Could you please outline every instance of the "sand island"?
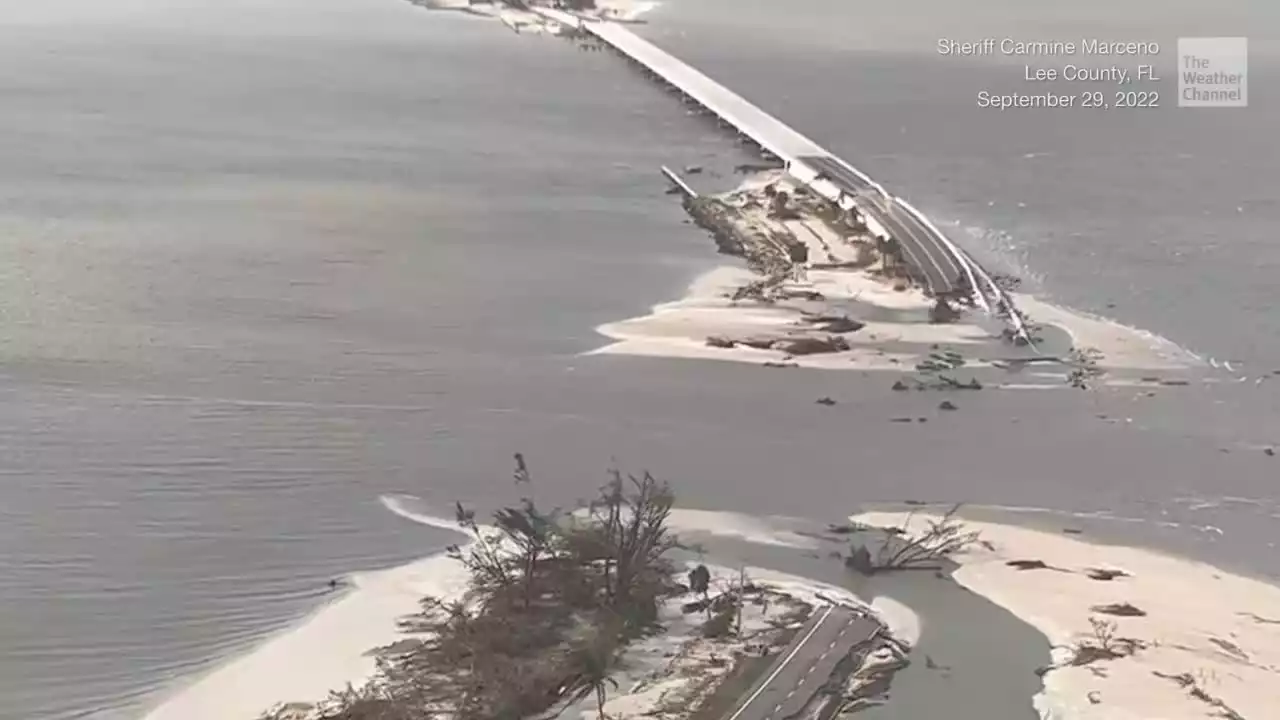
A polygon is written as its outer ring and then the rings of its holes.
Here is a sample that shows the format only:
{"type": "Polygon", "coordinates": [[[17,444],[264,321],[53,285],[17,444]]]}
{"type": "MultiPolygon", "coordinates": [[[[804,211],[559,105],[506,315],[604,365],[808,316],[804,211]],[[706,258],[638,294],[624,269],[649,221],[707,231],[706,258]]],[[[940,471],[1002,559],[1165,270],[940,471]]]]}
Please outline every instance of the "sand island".
{"type": "MultiPolygon", "coordinates": [[[[829,561],[850,579],[914,572],[940,593],[964,589],[1038,631],[1050,648],[1042,663],[1022,668],[1041,690],[1022,699],[1027,717],[1060,720],[1198,719],[1261,720],[1280,706],[1280,587],[1159,553],[1092,543],[1082,537],[971,520],[957,507],[860,513],[824,529],[791,535],[724,521],[728,514],[678,509],[673,489],[649,476],[613,474],[594,503],[568,511],[542,509],[529,499],[501,510],[486,524],[459,503],[453,521],[419,515],[416,520],[465,532],[467,542],[411,565],[356,578],[352,589],[297,627],[197,681],[152,712],[147,720],[370,720],[526,718],[576,720],[826,720],[893,711],[897,674],[913,666],[942,676],[966,657],[938,658],[917,651],[930,626],[950,622],[945,612],[921,615],[891,597],[861,597],[844,583],[825,583],[749,565],[719,566],[680,539],[687,530],[800,549],[829,561]]],[[[703,168],[662,169],[690,217],[732,261],[694,280],[685,298],[656,306],[650,314],[599,327],[610,342],[596,352],[889,373],[897,390],[981,390],[988,387],[1087,387],[1098,382],[1164,383],[1187,362],[1105,321],[1085,317],[1018,292],[1017,279],[999,276],[1000,291],[1012,301],[1004,313],[980,312],[973,298],[932,293],[894,235],[865,214],[831,201],[767,154],[731,188],[703,195],[692,187],[703,168]]],[[[590,43],[554,13],[633,23],[652,3],[423,1],[418,4],[499,20],[517,32],[549,32],[590,43]]],[[[518,455],[517,486],[531,482],[518,455]]]]}

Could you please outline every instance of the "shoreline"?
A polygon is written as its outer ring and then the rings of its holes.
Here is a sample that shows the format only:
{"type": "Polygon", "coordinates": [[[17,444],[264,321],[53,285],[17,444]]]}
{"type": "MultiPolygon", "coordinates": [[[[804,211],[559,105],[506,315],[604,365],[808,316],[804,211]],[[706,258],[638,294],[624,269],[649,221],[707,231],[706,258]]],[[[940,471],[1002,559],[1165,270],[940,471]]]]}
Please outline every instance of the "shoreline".
{"type": "MultiPolygon", "coordinates": [[[[466,593],[470,576],[463,564],[442,550],[398,567],[353,575],[350,589],[293,623],[171,692],[142,716],[146,720],[255,720],[273,712],[272,718],[312,718],[333,693],[371,681],[380,649],[412,639],[397,627],[400,620],[417,612],[424,597],[458,601],[466,593]]],[[[626,646],[619,685],[605,705],[615,717],[647,716],[683,697],[680,705],[709,697],[725,677],[733,668],[722,663],[724,655],[751,654],[751,638],[784,630],[776,623],[805,606],[805,618],[817,605],[834,602],[860,607],[880,618],[891,631],[903,633],[902,645],[909,646],[919,634],[920,622],[908,608],[885,597],[864,602],[844,588],[769,568],[719,566],[707,561],[713,589],[728,592],[743,571],[755,594],[743,610],[744,638],[712,642],[701,638],[702,613],[688,608],[701,598],[692,594],[671,599],[660,618],[667,630],[626,646]]],[[[806,551],[818,547],[812,538],[769,528],[767,518],[756,519],[736,513],[674,508],[671,526],[745,542],[806,551]]],[[[399,516],[433,527],[457,530],[456,523],[412,508],[407,496],[383,497],[383,505],[399,516]]],[[[589,697],[542,716],[576,720],[579,712],[594,714],[595,706],[589,697]]],[[[676,564],[686,571],[701,563],[691,560],[676,564]]]]}
{"type": "MultiPolygon", "coordinates": [[[[1044,636],[1053,647],[1053,666],[1042,672],[1043,689],[1032,701],[1042,718],[1054,720],[1120,720],[1157,716],[1165,720],[1203,718],[1210,707],[1192,692],[1198,690],[1251,720],[1280,701],[1280,691],[1264,682],[1280,669],[1280,586],[1222,571],[1214,566],[1147,549],[1100,543],[1021,526],[961,519],[966,530],[977,530],[992,549],[974,548],[955,556],[951,580],[997,605],[1044,636]],[[1115,622],[1114,638],[1137,641],[1140,649],[1128,656],[1072,665],[1073,654],[1097,636],[1089,618],[1115,622]],[[1147,614],[1136,617],[1108,615],[1096,609],[1130,604],[1147,614]],[[1125,573],[1104,581],[1088,575],[1097,570],[1125,573]],[[1009,561],[1033,562],[1029,570],[1010,566],[1009,561]]],[[[398,619],[415,611],[423,595],[458,597],[467,575],[458,562],[440,552],[396,568],[357,575],[351,590],[241,655],[234,657],[172,694],[143,716],[148,720],[253,720],[271,708],[294,707],[300,714],[335,691],[370,679],[376,650],[405,638],[395,626],[398,619]]],[[[861,601],[847,589],[775,568],[747,567],[747,578],[808,603],[833,599],[868,606],[908,649],[947,619],[945,613],[924,618],[897,599],[881,595],[861,601]]],[[[752,524],[736,513],[681,509],[683,531],[799,551],[817,547],[797,542],[808,537],[770,527],[766,517],[752,524]]],[[[661,676],[651,661],[638,676],[628,675],[635,693],[623,682],[608,709],[625,716],[663,693],[688,691],[688,678],[661,676]]],[[[918,530],[931,517],[928,513],[872,512],[850,516],[851,523],[918,530]]],[[[692,637],[687,621],[635,652],[647,658],[667,658],[692,637]]],[[[713,566],[716,582],[731,583],[738,569],[713,566]]],[[[447,521],[415,512],[418,521],[445,528],[447,521]]],[[[574,720],[578,716],[563,709],[551,716],[574,720]]],[[[705,653],[688,662],[708,662],[705,653]]],[[[663,616],[680,624],[679,614],[663,616]]]]}
{"type": "Polygon", "coordinates": [[[744,264],[726,262],[694,278],[682,298],[653,305],[648,314],[602,324],[595,330],[610,341],[587,353],[727,361],[779,367],[918,373],[941,353],[961,359],[964,377],[1009,388],[1082,386],[1087,382],[1122,383],[1191,370],[1200,364],[1197,358],[1168,341],[1116,323],[1070,311],[1024,293],[1010,293],[1034,327],[1034,344],[1011,342],[1008,326],[975,310],[934,300],[901,274],[901,261],[886,255],[875,234],[832,219],[823,204],[782,171],[768,171],[749,177],[729,192],[706,196],[686,195],[685,204],[695,222],[712,234],[722,254],[742,256],[744,264]],[[794,349],[796,339],[816,345],[801,352],[794,349]],[[785,196],[779,210],[776,196],[785,196]],[[805,260],[794,261],[796,250],[805,260]]]}
{"type": "MultiPolygon", "coordinates": [[[[938,351],[965,354],[965,376],[995,384],[1007,370],[999,362],[1021,363],[1035,358],[1006,344],[987,321],[930,323],[930,300],[912,288],[896,289],[862,268],[824,267],[824,263],[809,263],[803,279],[777,284],[797,297],[762,302],[727,299],[737,291],[768,276],[730,263],[698,276],[683,299],[656,305],[650,315],[600,325],[597,331],[614,341],[589,353],[711,359],[764,365],[902,372],[918,368],[938,351]],[[734,339],[764,333],[803,337],[806,317],[848,317],[860,324],[842,351],[799,354],[785,349],[744,346],[734,339]],[[730,338],[730,347],[712,346],[711,337],[730,338]]],[[[144,715],[147,720],[251,719],[281,703],[299,708],[322,701],[331,692],[369,680],[376,660],[373,650],[402,638],[395,621],[414,611],[423,596],[458,597],[461,565],[439,552],[398,568],[359,575],[354,587],[250,651],[215,668],[144,715]]],[[[1280,696],[1252,695],[1229,683],[1221,691],[1227,701],[1205,688],[1239,666],[1217,657],[1271,657],[1239,637],[1250,621],[1221,626],[1233,640],[1175,649],[1200,656],[1213,675],[1201,677],[1159,657],[1159,675],[1145,676],[1125,663],[1155,657],[1152,644],[1113,663],[1126,669],[1121,677],[1099,677],[1093,668],[1073,665],[1058,649],[1067,650],[1089,632],[1063,608],[1046,608],[1042,585],[1024,581],[1038,571],[1002,570],[991,561],[1012,559],[993,550],[991,556],[965,556],[954,576],[958,583],[989,599],[1038,630],[1055,645],[1055,661],[1069,664],[1046,671],[1045,689],[1035,700],[1043,718],[1125,718],[1149,715],[1152,701],[1161,707],[1162,718],[1201,717],[1190,713],[1212,700],[1257,713],[1280,696]],[[1122,683],[1143,688],[1142,694],[1125,694],[1122,683]]],[[[1099,368],[1115,374],[1188,370],[1192,365],[1168,361],[1141,332],[1074,313],[1019,293],[1018,300],[1052,335],[1044,344],[1062,358],[1087,349],[1100,351],[1099,368]]],[[[1017,543],[1056,561],[1097,555],[1108,548],[1072,539],[1073,547],[1062,547],[1017,526],[965,522],[1004,542],[1017,543]]],[[[816,216],[802,214],[797,222],[810,230],[808,236],[783,222],[773,226],[796,233],[812,256],[826,255],[829,265],[862,262],[858,255],[834,257],[832,236],[810,224],[816,216]]],[[[921,621],[903,604],[879,598],[870,604],[903,637],[920,637],[921,621]]],[[[1259,597],[1252,623],[1266,625],[1280,615],[1280,589],[1248,587],[1259,597]]],[[[1059,362],[1056,373],[1027,372],[1000,387],[1065,386],[1068,364],[1059,362]]],[[[749,568],[752,577],[779,577],[778,583],[793,583],[796,594],[844,592],[837,588],[761,568],[749,568]]],[[[516,31],[546,28],[542,18],[525,19],[516,11],[504,10],[493,16],[516,31]]],[[[715,533],[750,540],[765,536],[756,528],[743,524],[715,533]]],[[[705,513],[688,519],[689,528],[724,518],[713,511],[688,511],[705,513]]],[[[1087,604],[1089,581],[1061,591],[1087,604]]],[[[634,692],[615,699],[613,710],[641,714],[627,702],[634,692]]],[[[891,522],[888,513],[853,516],[859,523],[891,522]]],[[[1166,577],[1190,582],[1190,569],[1164,570],[1166,577]]],[[[1127,567],[1154,568],[1154,561],[1134,555],[1127,567]]],[[[1137,593],[1146,605],[1160,597],[1143,586],[1137,593]]],[[[718,582],[733,576],[730,568],[712,567],[718,582]]],[[[758,177],[735,192],[760,190],[758,177]]],[[[1223,573],[1205,565],[1211,578],[1222,581],[1223,573]]],[[[1162,633],[1166,627],[1152,621],[1146,629],[1162,633]]],[[[778,540],[775,544],[796,548],[795,539],[778,540]]],[[[1126,571],[1133,580],[1146,573],[1126,571]]]]}
{"type": "Polygon", "coordinates": [[[377,658],[370,652],[403,637],[396,626],[398,619],[415,611],[424,595],[457,595],[467,576],[442,550],[401,566],[354,574],[345,590],[279,631],[265,636],[260,643],[174,688],[141,716],[145,720],[255,720],[279,702],[316,703],[349,684],[360,685],[372,676],[377,658]]]}
{"type": "MultiPolygon", "coordinates": [[[[1252,720],[1263,717],[1280,704],[1280,690],[1273,681],[1280,668],[1280,586],[1223,571],[1215,566],[1148,549],[1086,542],[1078,537],[961,518],[965,529],[979,532],[982,542],[951,558],[959,565],[950,575],[957,583],[1005,609],[1043,634],[1053,647],[1053,664],[1040,670],[1045,689],[1036,697],[1036,709],[1045,720],[1123,720],[1154,717],[1176,720],[1216,716],[1252,720]]],[[[849,517],[857,525],[903,528],[915,535],[941,516],[924,512],[870,512],[849,517]]]]}
{"type": "MultiPolygon", "coordinates": [[[[724,263],[695,277],[682,298],[654,304],[647,314],[605,323],[594,328],[607,342],[583,355],[623,355],[723,361],[762,365],[792,363],[799,367],[834,370],[909,372],[925,355],[904,347],[902,352],[894,351],[894,344],[931,346],[935,344],[992,350],[994,336],[980,326],[929,326],[922,324],[867,323],[873,336],[844,355],[789,356],[784,352],[743,347],[726,350],[707,346],[707,336],[740,334],[751,330],[787,332],[812,311],[791,307],[744,306],[727,301],[724,295],[757,278],[748,268],[724,263]]],[[[1042,302],[1030,295],[1018,293],[1014,296],[1040,316],[1053,315],[1074,324],[1056,325],[1074,340],[1073,347],[1109,348],[1103,367],[1112,373],[1116,384],[1126,384],[1123,375],[1135,381],[1159,373],[1173,374],[1196,368],[1186,352],[1161,338],[1150,338],[1143,332],[1103,318],[1094,318],[1042,302]]],[[[1061,385],[1068,373],[1059,371],[1049,377],[1061,385]]],[[[988,352],[989,357],[1003,358],[1018,353],[988,352]]],[[[987,361],[977,366],[990,370],[999,369],[987,361]]]]}

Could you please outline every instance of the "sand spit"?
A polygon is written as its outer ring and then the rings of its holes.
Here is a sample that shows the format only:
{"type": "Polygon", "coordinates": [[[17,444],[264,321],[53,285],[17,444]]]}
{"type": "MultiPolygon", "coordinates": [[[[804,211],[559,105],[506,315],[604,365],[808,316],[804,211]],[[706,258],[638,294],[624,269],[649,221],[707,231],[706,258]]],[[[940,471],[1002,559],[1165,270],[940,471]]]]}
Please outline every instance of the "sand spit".
{"type": "MultiPolygon", "coordinates": [[[[271,708],[291,708],[297,718],[314,717],[313,710],[322,706],[332,690],[365,683],[375,670],[372,649],[389,645],[403,638],[395,626],[398,619],[417,611],[420,598],[429,595],[448,600],[460,598],[468,580],[462,564],[444,555],[437,555],[406,566],[361,577],[356,590],[315,613],[305,621],[203,677],[146,715],[146,720],[253,720],[271,708]]],[[[834,601],[863,606],[863,602],[843,589],[760,568],[729,568],[710,565],[712,595],[736,587],[742,576],[754,587],[744,604],[741,636],[706,638],[703,631],[708,616],[687,606],[701,599],[693,594],[669,599],[660,618],[667,631],[627,647],[615,676],[619,688],[610,692],[605,708],[612,718],[682,718],[708,697],[744,659],[784,645],[814,607],[834,601]]],[[[910,634],[919,621],[903,606],[882,601],[867,608],[874,615],[884,606],[890,631],[900,627],[910,634]]],[[[543,716],[589,720],[598,716],[593,695],[543,716]]]]}
{"type": "MultiPolygon", "coordinates": [[[[735,291],[760,277],[745,267],[724,264],[695,278],[682,299],[654,305],[649,314],[597,326],[596,332],[614,341],[588,353],[714,360],[840,370],[908,371],[934,351],[954,351],[969,359],[969,367],[993,370],[1039,360],[1037,355],[1001,341],[998,325],[982,318],[946,325],[928,323],[929,300],[916,290],[895,292],[873,275],[843,271],[809,270],[807,282],[786,285],[798,294],[810,291],[822,294],[825,301],[782,301],[768,304],[730,299],[735,291]],[[749,337],[753,335],[799,336],[807,325],[805,317],[841,314],[851,317],[885,317],[883,321],[859,320],[865,327],[845,337],[851,346],[847,351],[799,356],[782,351],[744,346],[725,348],[709,346],[707,337],[749,337]]],[[[1064,357],[1076,348],[1095,349],[1101,354],[1097,364],[1102,370],[1130,374],[1175,372],[1189,368],[1193,361],[1181,349],[1118,324],[1077,314],[1023,294],[1014,294],[1029,316],[1070,339],[1058,347],[1064,357]]],[[[1009,386],[1028,381],[1029,373],[1009,376],[1009,386]]],[[[1060,385],[1065,373],[1054,363],[1045,367],[1058,369],[1052,378],[1060,385]]]]}
{"type": "MultiPolygon", "coordinates": [[[[302,621],[190,683],[149,712],[144,720],[254,720],[269,709],[290,708],[298,719],[313,717],[332,691],[365,683],[373,675],[375,660],[372,650],[403,640],[396,621],[417,611],[421,598],[431,596],[447,600],[460,598],[467,588],[468,574],[460,562],[440,553],[400,567],[353,576],[349,590],[302,621]]],[[[707,616],[701,611],[685,612],[700,596],[674,597],[664,606],[662,620],[668,631],[630,645],[615,677],[619,688],[611,691],[606,709],[614,718],[684,717],[749,656],[784,643],[812,608],[834,602],[864,607],[883,622],[890,633],[878,644],[873,660],[902,651],[883,648],[885,641],[909,648],[919,636],[920,621],[910,609],[887,598],[877,597],[868,605],[845,589],[758,567],[733,568],[710,565],[712,596],[738,586],[743,576],[754,589],[745,596],[741,637],[706,638],[702,635],[707,616]]],[[[673,530],[735,538],[766,545],[811,548],[812,539],[770,526],[768,520],[732,513],[676,508],[669,519],[673,530]]],[[[413,495],[390,495],[379,498],[386,508],[402,518],[436,528],[457,530],[456,523],[413,495]]],[[[546,717],[588,720],[597,716],[593,697],[560,708],[546,717]]],[[[486,535],[494,528],[480,526],[486,535]]]]}
{"type": "MultiPolygon", "coordinates": [[[[1043,673],[1045,690],[1035,701],[1042,718],[1056,720],[1173,720],[1215,718],[1254,720],[1275,717],[1280,704],[1280,587],[1222,571],[1212,566],[1136,548],[1090,544],[1075,538],[999,524],[964,521],[991,546],[975,548],[956,558],[960,566],[953,575],[957,582],[996,603],[1042,632],[1054,647],[1054,664],[1043,673]]],[[[852,522],[884,527],[903,527],[907,514],[878,512],[852,516],[852,522]]],[[[937,515],[913,514],[906,529],[917,532],[937,515]]]]}
{"type": "Polygon", "coordinates": [[[376,663],[369,650],[392,643],[401,637],[396,625],[398,619],[416,611],[423,596],[455,597],[463,591],[469,578],[461,564],[442,554],[393,569],[357,575],[351,579],[353,588],[288,630],[274,636],[242,656],[233,659],[185,687],[147,714],[144,720],[253,720],[283,700],[307,705],[324,700],[330,692],[354,684],[359,685],[372,676],[376,663]]]}
{"type": "Polygon", "coordinates": [[[827,369],[911,371],[937,354],[962,357],[968,375],[1012,386],[1063,385],[1072,373],[1087,366],[1089,377],[1181,370],[1195,361],[1179,348],[1120,325],[1074,313],[1023,294],[1013,294],[1020,308],[1037,328],[1035,348],[1010,341],[1007,324],[974,308],[948,306],[942,314],[934,301],[905,277],[901,262],[888,253],[876,231],[841,218],[781,170],[751,176],[733,192],[684,201],[697,222],[712,231],[722,252],[745,256],[747,267],[724,265],[697,277],[682,299],[657,305],[646,315],[603,325],[596,330],[614,341],[594,353],[690,358],[827,369]],[[829,345],[799,352],[795,340],[829,345]]]}
{"type": "MultiPolygon", "coordinates": [[[[901,258],[889,264],[879,242],[888,236],[871,218],[848,218],[781,169],[753,174],[732,192],[701,198],[732,207],[734,233],[761,241],[740,243],[716,234],[722,252],[746,256],[748,269],[729,263],[696,279],[682,299],[658,305],[647,315],[601,325],[596,331],[613,341],[595,353],[732,361],[762,365],[874,371],[911,371],[937,353],[965,358],[967,382],[977,378],[1009,388],[1040,388],[1092,382],[1127,381],[1119,375],[1178,371],[1200,362],[1176,346],[1127,327],[1064,310],[1025,295],[1013,295],[1018,306],[1039,328],[1034,349],[1010,341],[1008,324],[972,308],[958,308],[959,315],[942,324],[932,322],[936,303],[904,278],[901,258]],[[781,277],[794,266],[788,252],[802,248],[807,256],[785,280],[781,277]],[[844,317],[843,325],[816,322],[844,317]]],[[[601,46],[537,10],[554,8],[551,0],[531,0],[532,11],[497,0],[410,0],[422,6],[497,19],[518,33],[566,34],[584,42],[584,48],[597,49],[601,46]]],[[[637,0],[596,0],[596,8],[567,15],[634,23],[660,3],[637,0]]]]}

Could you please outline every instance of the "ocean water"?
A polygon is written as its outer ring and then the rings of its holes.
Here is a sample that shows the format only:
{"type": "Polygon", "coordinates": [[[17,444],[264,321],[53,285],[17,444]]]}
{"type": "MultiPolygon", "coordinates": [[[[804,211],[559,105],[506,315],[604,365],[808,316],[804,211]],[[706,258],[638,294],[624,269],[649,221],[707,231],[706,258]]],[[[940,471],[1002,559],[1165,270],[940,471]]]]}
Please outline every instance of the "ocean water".
{"type": "MultiPolygon", "coordinates": [[[[1273,386],[1251,382],[1172,389],[1150,398],[1129,393],[978,394],[960,399],[961,412],[939,417],[934,397],[895,395],[881,378],[579,354],[601,343],[591,328],[671,298],[718,258],[663,191],[658,165],[706,164],[700,183],[728,185],[742,149],[606,54],[388,0],[213,0],[0,3],[0,454],[0,719],[134,718],[165,692],[323,602],[330,577],[405,561],[440,546],[447,538],[388,514],[378,497],[401,492],[490,506],[510,496],[510,452],[528,455],[540,491],[560,502],[591,493],[611,461],[671,478],[689,505],[830,519],[861,503],[911,498],[1114,513],[1117,534],[1277,575],[1275,462],[1260,450],[1280,436],[1273,386]],[[929,424],[888,423],[896,415],[932,416],[929,424]]],[[[651,16],[646,33],[905,193],[934,216],[970,229],[974,250],[1022,269],[1048,297],[1162,334],[1198,352],[1262,372],[1280,344],[1267,296],[1276,265],[1277,174],[1266,38],[1260,38],[1248,111],[1025,119],[977,116],[962,105],[990,70],[950,67],[887,29],[897,7],[847,9],[839,3],[746,3],[746,20],[720,23],[725,0],[674,0],[651,16]]],[[[1162,41],[1190,27],[1191,15],[1158,27],[1162,41]]],[[[1137,27],[1138,12],[1107,30],[1121,36],[1137,27]]],[[[999,21],[1057,26],[1023,13],[999,21]]]]}

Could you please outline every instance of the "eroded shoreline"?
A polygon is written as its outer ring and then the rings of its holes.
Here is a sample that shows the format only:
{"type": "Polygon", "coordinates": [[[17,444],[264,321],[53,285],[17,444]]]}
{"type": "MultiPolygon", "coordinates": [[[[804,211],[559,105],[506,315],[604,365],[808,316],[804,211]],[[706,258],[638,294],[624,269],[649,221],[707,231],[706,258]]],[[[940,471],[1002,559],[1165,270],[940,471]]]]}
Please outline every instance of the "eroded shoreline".
{"type": "MultiPolygon", "coordinates": [[[[1084,362],[1071,354],[1097,349],[1096,368],[1113,375],[1184,369],[1096,320],[1088,340],[1082,341],[1082,319],[1047,304],[1037,313],[1034,298],[1019,296],[1047,333],[1036,351],[1008,343],[999,328],[961,311],[958,318],[936,323],[935,302],[908,284],[898,287],[868,238],[849,240],[812,213],[778,221],[764,211],[761,225],[800,238],[810,259],[799,274],[774,282],[778,265],[754,261],[749,268],[729,264],[698,278],[685,299],[655,307],[653,314],[601,326],[601,333],[617,341],[595,352],[724,360],[765,365],[903,372],[921,384],[949,381],[1013,387],[1019,383],[1061,387],[1084,362]],[[1049,353],[1067,362],[1028,369],[1049,353]],[[1019,373],[1018,382],[1001,382],[1011,372],[1019,373]]],[[[255,713],[282,699],[297,699],[292,709],[300,717],[313,712],[316,692],[366,680],[373,663],[369,650],[386,642],[410,597],[442,593],[439,584],[424,577],[420,586],[391,581],[397,571],[391,571],[378,583],[362,587],[318,613],[295,632],[276,639],[199,682],[149,719],[203,717],[192,708],[205,708],[227,718],[225,699],[237,688],[271,678],[271,703],[257,703],[255,713]],[[355,597],[367,601],[393,589],[398,599],[393,603],[367,602],[355,613],[355,597]],[[287,667],[294,667],[296,684],[276,682],[287,667]],[[300,671],[315,662],[329,663],[321,673],[300,671]],[[349,653],[359,635],[364,648],[357,658],[349,653]]],[[[617,677],[624,691],[605,704],[608,713],[625,717],[647,715],[686,717],[677,711],[715,691],[714,683],[732,677],[736,664],[725,665],[679,613],[663,617],[671,631],[652,643],[631,648],[645,673],[617,677]],[[643,658],[687,662],[664,676],[643,658]]],[[[1085,666],[1065,663],[1045,673],[1046,690],[1038,705],[1044,718],[1115,718],[1150,715],[1152,704],[1116,691],[1116,685],[1091,690],[1076,671],[1085,666]]],[[[1008,572],[987,582],[976,569],[993,559],[962,560],[956,581],[1004,606],[1067,648],[1080,647],[1082,633],[1038,621],[1049,599],[1027,589],[1009,590],[1022,576],[1008,572]]],[[[1198,705],[1183,703],[1184,695],[1203,704],[1208,683],[1192,673],[1170,670],[1154,676],[1186,693],[1159,696],[1160,717],[1201,717],[1198,705]]],[[[1098,554],[1097,545],[1062,549],[1008,527],[992,525],[981,529],[1005,540],[1065,564],[1098,554]]],[[[790,593],[768,589],[777,602],[835,591],[795,577],[790,593]]],[[[771,185],[795,194],[796,188],[767,173],[731,200],[752,200],[752,193],[771,185]]],[[[556,717],[594,716],[589,697],[584,704],[562,707],[556,717]]],[[[1228,708],[1257,707],[1233,688],[1222,701],[1228,708]]],[[[1248,607],[1255,623],[1276,605],[1269,596],[1248,607]]],[[[716,583],[733,583],[734,569],[711,566],[716,583]]],[[[773,616],[765,608],[748,631],[764,632],[773,616]]],[[[1168,573],[1169,582],[1186,581],[1193,576],[1182,566],[1168,573]]],[[[520,32],[523,18],[506,14],[498,18],[520,32]]],[[[432,571],[449,575],[440,557],[430,559],[432,571]]],[[[861,522],[902,522],[902,518],[858,517],[861,522]]],[[[717,648],[730,654],[748,651],[742,643],[717,648]]],[[[697,598],[675,597],[675,605],[686,605],[697,598]]],[[[1256,650],[1226,641],[1245,655],[1256,650]]],[[[769,575],[764,569],[750,568],[752,577],[769,575]]],[[[1063,588],[1063,592],[1081,595],[1080,587],[1063,588]]],[[[1014,555],[994,556],[1004,563],[1014,555]]]]}
{"type": "MultiPolygon", "coordinates": [[[[961,517],[960,529],[981,539],[946,559],[955,566],[936,577],[923,566],[911,593],[867,602],[825,579],[815,580],[760,567],[710,564],[713,596],[748,582],[741,630],[713,640],[703,632],[709,619],[698,593],[672,597],[662,612],[663,632],[629,646],[605,708],[614,717],[722,718],[727,694],[741,698],[747,671],[760,674],[769,663],[749,661],[763,651],[774,659],[810,611],[833,600],[868,608],[890,629],[893,646],[870,646],[858,654],[862,673],[846,666],[846,690],[821,699],[850,709],[870,688],[872,701],[893,712],[888,679],[871,677],[909,665],[941,681],[895,683],[896,693],[941,692],[952,667],[973,652],[953,647],[944,655],[917,654],[914,647],[936,647],[930,636],[961,620],[943,603],[931,602],[927,615],[912,611],[922,593],[943,597],[955,583],[998,605],[1042,634],[1054,648],[1051,659],[1024,668],[1026,680],[1040,675],[1041,694],[1026,698],[1027,712],[1056,720],[1118,720],[1141,716],[1177,720],[1214,716],[1259,720],[1280,700],[1270,680],[1280,669],[1280,588],[1201,563],[1138,548],[1102,544],[1080,537],[961,517]]],[[[368,681],[374,667],[376,647],[396,647],[405,640],[396,623],[415,609],[421,596],[460,597],[466,573],[458,561],[439,555],[363,579],[348,596],[328,605],[299,625],[200,679],[147,716],[149,720],[251,720],[272,706],[286,710],[280,717],[311,717],[329,692],[368,681]]],[[[672,525],[694,536],[722,537],[783,553],[812,552],[816,563],[823,548],[837,548],[840,556],[822,561],[835,567],[846,563],[859,539],[845,530],[822,541],[727,512],[688,511],[672,525]]],[[[916,512],[865,512],[849,518],[854,527],[886,527],[910,537],[939,519],[938,511],[920,507],[916,512]]],[[[596,716],[593,698],[562,705],[548,717],[576,720],[596,716]]],[[[1000,679],[956,669],[953,682],[996,682],[1000,679]]],[[[934,696],[925,707],[945,702],[934,696]]],[[[440,527],[448,521],[427,518],[440,527]]]]}
{"type": "Polygon", "coordinates": [[[936,376],[1003,387],[1082,387],[1097,382],[1151,382],[1193,368],[1195,361],[1189,354],[1123,326],[1070,312],[1024,293],[1011,293],[1030,322],[1033,344],[1018,342],[1008,325],[960,302],[931,298],[909,278],[902,259],[883,238],[845,219],[781,170],[755,173],[730,192],[684,200],[695,221],[710,233],[723,254],[741,257],[743,265],[726,263],[696,278],[682,299],[655,305],[649,314],[602,325],[596,330],[613,341],[593,353],[686,358],[835,370],[886,371],[909,374],[908,384],[948,385],[936,376]]]}

